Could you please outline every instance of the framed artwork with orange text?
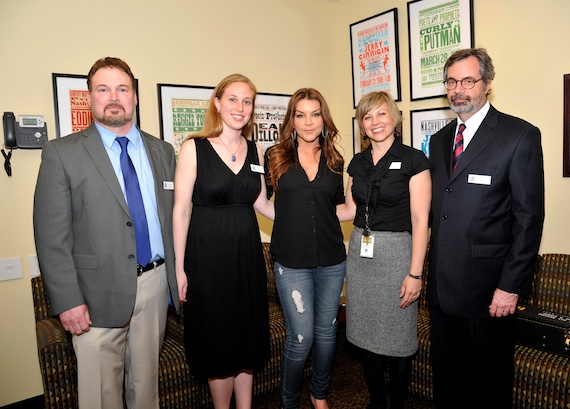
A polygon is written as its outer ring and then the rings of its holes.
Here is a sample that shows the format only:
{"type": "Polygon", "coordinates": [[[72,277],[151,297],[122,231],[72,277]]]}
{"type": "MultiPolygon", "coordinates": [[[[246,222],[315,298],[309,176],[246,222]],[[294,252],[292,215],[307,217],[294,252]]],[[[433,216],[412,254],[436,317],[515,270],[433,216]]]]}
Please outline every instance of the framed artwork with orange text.
{"type": "MultiPolygon", "coordinates": [[[[86,75],[78,75],[53,73],[52,76],[55,116],[56,137],[63,137],[87,128],[93,121],[89,98],[89,94],[86,75]]],[[[137,103],[133,119],[136,125],[140,127],[139,112],[139,108],[137,103]]],[[[135,90],[138,98],[138,80],[135,80],[135,90]]]]}
{"type": "Polygon", "coordinates": [[[401,100],[400,89],[398,38],[398,24],[397,9],[395,8],[382,13],[357,22],[350,25],[353,89],[353,102],[355,108],[362,96],[367,93],[375,91],[388,91],[396,102],[401,100]]]}

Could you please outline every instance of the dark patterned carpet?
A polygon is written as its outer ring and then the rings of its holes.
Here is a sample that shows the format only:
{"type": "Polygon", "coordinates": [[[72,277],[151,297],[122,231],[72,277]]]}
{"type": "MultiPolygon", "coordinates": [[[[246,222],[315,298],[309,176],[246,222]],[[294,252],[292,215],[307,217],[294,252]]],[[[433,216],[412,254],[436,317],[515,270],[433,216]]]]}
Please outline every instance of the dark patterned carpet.
{"type": "MultiPolygon", "coordinates": [[[[356,349],[346,341],[345,328],[343,324],[339,325],[337,340],[337,349],[335,363],[330,391],[327,399],[330,409],[364,409],[368,402],[368,393],[363,374],[356,349]]],[[[254,399],[252,409],[278,409],[280,406],[279,394],[277,392],[254,399]]],[[[406,405],[406,409],[431,409],[434,407],[432,402],[424,400],[418,397],[411,395],[406,405]]],[[[305,379],[302,388],[300,409],[312,409],[309,397],[309,386],[308,379],[305,379]]]]}

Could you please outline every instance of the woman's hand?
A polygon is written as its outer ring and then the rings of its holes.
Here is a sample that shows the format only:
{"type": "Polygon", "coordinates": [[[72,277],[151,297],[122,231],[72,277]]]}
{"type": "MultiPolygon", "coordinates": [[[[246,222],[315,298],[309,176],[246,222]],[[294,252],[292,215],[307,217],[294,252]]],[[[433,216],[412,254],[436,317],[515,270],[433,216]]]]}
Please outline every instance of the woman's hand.
{"type": "Polygon", "coordinates": [[[405,308],[412,304],[413,302],[417,301],[420,295],[422,286],[422,282],[421,278],[419,279],[413,278],[408,275],[404,280],[400,292],[400,296],[401,300],[400,307],[405,308]]]}

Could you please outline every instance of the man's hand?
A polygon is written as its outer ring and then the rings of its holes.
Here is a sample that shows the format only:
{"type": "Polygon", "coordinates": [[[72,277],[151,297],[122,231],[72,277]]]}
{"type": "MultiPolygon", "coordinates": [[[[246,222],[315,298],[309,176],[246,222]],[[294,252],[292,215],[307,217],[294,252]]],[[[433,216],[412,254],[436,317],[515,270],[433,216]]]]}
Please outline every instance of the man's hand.
{"type": "Polygon", "coordinates": [[[494,293],[491,305],[490,304],[489,310],[491,317],[501,317],[506,316],[510,314],[514,314],[518,299],[517,295],[507,292],[497,288],[494,293]]]}
{"type": "Polygon", "coordinates": [[[80,335],[90,330],[91,322],[89,313],[85,304],[83,304],[63,312],[59,314],[60,320],[64,329],[68,331],[73,335],[80,335]]]}

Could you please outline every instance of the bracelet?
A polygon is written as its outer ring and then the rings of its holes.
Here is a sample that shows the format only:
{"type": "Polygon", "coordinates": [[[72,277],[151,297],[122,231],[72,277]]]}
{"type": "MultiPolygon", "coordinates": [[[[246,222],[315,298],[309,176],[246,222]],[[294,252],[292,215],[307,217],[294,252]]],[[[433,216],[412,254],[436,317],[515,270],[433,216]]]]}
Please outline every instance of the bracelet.
{"type": "Polygon", "coordinates": [[[410,273],[409,272],[408,276],[414,279],[419,280],[420,280],[422,276],[420,275],[414,275],[410,273]]]}

